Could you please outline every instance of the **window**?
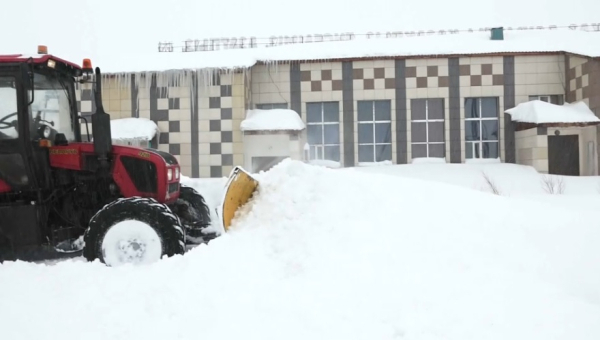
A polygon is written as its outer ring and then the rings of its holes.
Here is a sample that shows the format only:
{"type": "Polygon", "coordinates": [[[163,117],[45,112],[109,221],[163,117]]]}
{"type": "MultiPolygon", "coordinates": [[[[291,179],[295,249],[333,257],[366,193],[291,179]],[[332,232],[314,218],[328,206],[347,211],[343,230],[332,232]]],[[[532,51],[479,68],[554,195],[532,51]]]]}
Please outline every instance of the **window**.
{"type": "Polygon", "coordinates": [[[392,160],[391,139],[391,102],[388,100],[378,100],[374,101],[358,101],[357,105],[358,127],[358,162],[376,162],[392,160]]]}
{"type": "Polygon", "coordinates": [[[445,158],[445,142],[444,99],[411,99],[411,140],[412,158],[434,157],[439,158],[445,158]]]}
{"type": "Polygon", "coordinates": [[[287,103],[268,103],[266,104],[256,104],[256,108],[259,109],[265,110],[274,109],[287,109],[288,107],[287,103]]]}
{"type": "Polygon", "coordinates": [[[53,129],[53,133],[63,133],[68,141],[75,141],[74,123],[71,113],[71,107],[74,103],[71,90],[68,86],[68,82],[56,75],[48,75],[39,73],[35,73],[34,78],[34,89],[33,102],[30,107],[32,135],[33,138],[37,138],[37,134],[36,130],[41,126],[48,126],[53,129]]]}
{"type": "Polygon", "coordinates": [[[486,97],[484,98],[465,98],[465,138],[466,142],[465,149],[467,159],[476,158],[499,158],[499,125],[498,114],[499,110],[497,97],[486,97]]]}
{"type": "Polygon", "coordinates": [[[339,106],[339,102],[322,102],[320,103],[306,103],[307,140],[310,148],[310,159],[328,160],[340,162],[340,137],[339,106]]]}
{"type": "Polygon", "coordinates": [[[537,95],[533,96],[529,96],[529,101],[538,100],[544,101],[547,102],[558,105],[563,105],[564,103],[563,95],[537,95]]]}
{"type": "Polygon", "coordinates": [[[19,134],[17,129],[18,123],[17,91],[14,77],[8,77],[2,76],[0,79],[0,140],[17,139],[19,134]]]}

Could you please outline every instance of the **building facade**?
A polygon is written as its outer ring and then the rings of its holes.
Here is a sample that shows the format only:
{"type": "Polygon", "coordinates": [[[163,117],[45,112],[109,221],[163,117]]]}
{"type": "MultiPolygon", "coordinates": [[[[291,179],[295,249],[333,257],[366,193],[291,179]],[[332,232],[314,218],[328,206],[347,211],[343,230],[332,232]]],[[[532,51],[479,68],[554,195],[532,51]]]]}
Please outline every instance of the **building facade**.
{"type": "MultiPolygon", "coordinates": [[[[450,163],[461,163],[474,159],[499,159],[503,162],[513,163],[517,161],[514,124],[504,111],[526,101],[538,99],[558,104],[566,102],[584,101],[596,115],[600,115],[600,60],[594,58],[562,52],[502,54],[339,59],[312,61],[283,61],[275,63],[259,63],[249,68],[234,70],[173,71],[104,75],[103,105],[112,118],[143,117],[155,121],[160,129],[159,149],[175,154],[181,165],[183,174],[192,177],[226,177],[234,165],[244,164],[243,137],[240,125],[248,109],[286,108],[296,111],[305,123],[310,158],[337,162],[344,167],[358,166],[364,163],[390,161],[395,164],[411,163],[413,159],[427,157],[443,158],[450,163]]],[[[548,172],[547,157],[543,151],[534,150],[518,157],[520,163],[531,165],[542,172],[548,172]]],[[[80,110],[84,116],[94,111],[94,105],[90,88],[81,87],[78,92],[80,110]]]]}

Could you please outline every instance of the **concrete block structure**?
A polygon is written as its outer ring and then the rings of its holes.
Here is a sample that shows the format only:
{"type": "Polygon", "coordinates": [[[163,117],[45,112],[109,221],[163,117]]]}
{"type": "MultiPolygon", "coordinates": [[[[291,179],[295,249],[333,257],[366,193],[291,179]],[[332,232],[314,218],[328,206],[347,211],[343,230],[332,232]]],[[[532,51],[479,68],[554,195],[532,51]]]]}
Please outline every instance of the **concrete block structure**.
{"type": "MultiPolygon", "coordinates": [[[[389,40],[385,43],[401,46],[411,39],[410,45],[423,50],[393,53],[379,53],[375,48],[368,54],[334,56],[330,53],[308,57],[291,53],[292,45],[263,49],[274,55],[283,55],[275,60],[261,60],[244,67],[178,69],[176,62],[171,70],[104,73],[104,105],[113,118],[142,117],[155,121],[160,129],[159,149],[173,153],[181,163],[183,175],[194,177],[225,177],[235,165],[252,164],[252,160],[245,160],[243,134],[239,127],[249,109],[293,109],[305,123],[309,158],[337,162],[343,167],[359,166],[364,163],[391,161],[395,164],[406,164],[417,158],[442,158],[451,164],[480,159],[497,159],[502,162],[528,164],[543,172],[549,172],[547,153],[580,152],[573,149],[548,150],[548,144],[537,130],[516,135],[515,124],[505,111],[527,101],[540,100],[558,104],[583,101],[596,115],[600,115],[600,54],[595,47],[579,46],[563,32],[555,38],[555,49],[550,42],[538,48],[533,37],[529,45],[518,37],[520,32],[505,32],[501,41],[492,41],[489,32],[451,35],[442,38],[457,42],[453,51],[436,52],[424,37],[389,40]],[[517,149],[517,140],[528,146],[517,149]],[[476,44],[486,46],[477,51],[476,44]]],[[[594,145],[594,153],[598,153],[599,130],[595,127],[568,128],[583,139],[576,145],[587,150],[590,140],[594,145]]],[[[78,89],[79,106],[83,115],[90,114],[95,106],[89,86],[78,89]]],[[[593,164],[587,162],[578,169],[578,175],[598,174],[598,156],[593,164]]],[[[597,41],[600,32],[572,32],[590,35],[589,41],[597,41]]],[[[200,60],[205,53],[226,53],[217,51],[197,53],[200,60]]],[[[560,168],[557,173],[572,173],[560,168]]],[[[354,44],[358,42],[343,42],[338,44],[354,44]]],[[[297,44],[294,51],[303,48],[297,44]]]]}

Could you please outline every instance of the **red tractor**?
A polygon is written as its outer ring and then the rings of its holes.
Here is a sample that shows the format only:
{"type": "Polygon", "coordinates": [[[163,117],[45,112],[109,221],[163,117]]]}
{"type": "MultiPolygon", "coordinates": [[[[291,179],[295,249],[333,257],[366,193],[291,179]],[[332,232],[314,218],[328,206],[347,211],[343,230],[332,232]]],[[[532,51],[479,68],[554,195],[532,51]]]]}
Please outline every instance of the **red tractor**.
{"type": "Polygon", "coordinates": [[[128,146],[112,145],[110,119],[102,105],[100,68],[95,68],[95,80],[90,59],[84,60],[83,67],[48,54],[44,46],[40,46],[37,55],[0,55],[0,261],[21,259],[31,261],[81,254],[89,261],[97,259],[110,266],[125,263],[145,263],[185,252],[188,245],[207,242],[217,234],[205,230],[210,224],[210,212],[203,197],[190,187],[180,185],[180,168],[175,157],[162,151],[128,146]],[[92,138],[90,143],[88,121],[77,113],[75,83],[92,82],[97,110],[91,116],[92,138]],[[80,119],[85,123],[87,136],[86,141],[82,139],[80,119]]]}

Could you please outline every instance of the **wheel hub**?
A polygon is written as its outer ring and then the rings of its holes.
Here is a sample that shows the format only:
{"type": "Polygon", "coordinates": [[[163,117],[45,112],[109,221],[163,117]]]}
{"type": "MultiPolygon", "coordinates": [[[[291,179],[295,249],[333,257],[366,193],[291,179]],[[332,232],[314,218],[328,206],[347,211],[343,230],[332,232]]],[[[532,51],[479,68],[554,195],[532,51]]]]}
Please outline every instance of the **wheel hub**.
{"type": "Polygon", "coordinates": [[[130,263],[133,264],[148,264],[160,260],[162,253],[162,241],[156,231],[150,226],[144,222],[131,220],[120,222],[112,226],[107,232],[102,243],[102,252],[104,261],[107,265],[114,266],[130,263]]]}

